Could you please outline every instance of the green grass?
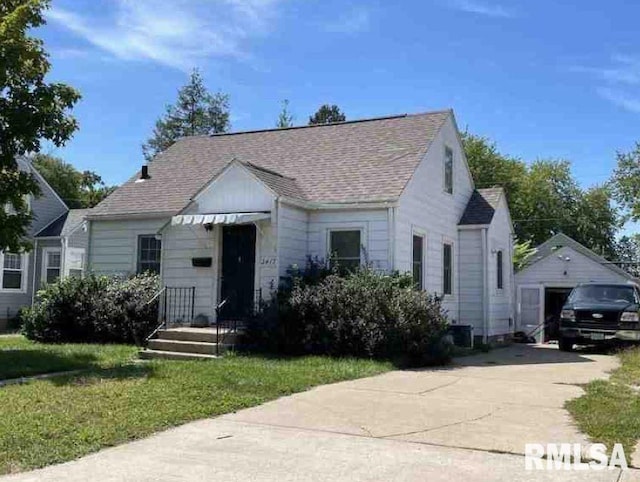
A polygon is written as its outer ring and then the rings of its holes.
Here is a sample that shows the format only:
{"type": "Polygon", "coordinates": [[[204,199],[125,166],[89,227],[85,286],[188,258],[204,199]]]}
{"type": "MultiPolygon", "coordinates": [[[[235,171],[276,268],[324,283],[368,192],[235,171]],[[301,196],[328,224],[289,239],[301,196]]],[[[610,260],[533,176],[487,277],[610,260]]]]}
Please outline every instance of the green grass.
{"type": "Polygon", "coordinates": [[[290,359],[272,359],[260,357],[232,356],[223,359],[207,361],[161,361],[92,370],[73,376],[63,376],[0,388],[0,474],[35,468],[76,458],[103,448],[147,436],[158,431],[194,420],[231,412],[323,384],[373,375],[392,369],[390,364],[366,360],[336,359],[313,357],[290,359]]]}
{"type": "Polygon", "coordinates": [[[615,443],[622,443],[628,459],[632,455],[636,443],[640,438],[640,371],[640,348],[626,350],[619,353],[621,366],[612,373],[609,380],[600,380],[594,381],[584,386],[586,393],[579,398],[567,402],[566,406],[576,421],[580,430],[587,434],[593,442],[604,443],[610,451],[615,443]]]}
{"type": "Polygon", "coordinates": [[[81,369],[102,368],[109,368],[127,363],[135,358],[137,351],[134,347],[119,345],[101,345],[69,344],[49,345],[33,343],[18,334],[9,336],[0,336],[0,380],[42,374],[81,369]]]}

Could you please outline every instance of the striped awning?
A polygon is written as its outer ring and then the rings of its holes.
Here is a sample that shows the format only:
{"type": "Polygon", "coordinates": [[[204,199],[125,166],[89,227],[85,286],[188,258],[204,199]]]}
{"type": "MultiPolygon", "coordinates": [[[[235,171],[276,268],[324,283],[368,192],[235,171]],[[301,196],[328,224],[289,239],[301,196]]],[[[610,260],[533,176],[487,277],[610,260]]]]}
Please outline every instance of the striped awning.
{"type": "Polygon", "coordinates": [[[248,213],[235,213],[213,214],[176,215],[172,217],[171,225],[176,225],[225,225],[246,224],[271,218],[270,212],[250,212],[248,213]]]}

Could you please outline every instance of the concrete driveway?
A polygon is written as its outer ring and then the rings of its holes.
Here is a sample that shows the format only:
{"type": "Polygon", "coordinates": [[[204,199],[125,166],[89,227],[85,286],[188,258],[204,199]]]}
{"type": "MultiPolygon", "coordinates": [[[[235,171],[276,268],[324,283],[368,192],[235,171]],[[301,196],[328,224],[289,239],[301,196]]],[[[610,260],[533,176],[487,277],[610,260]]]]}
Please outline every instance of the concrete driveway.
{"type": "Polygon", "coordinates": [[[396,371],[375,377],[325,386],[223,417],[192,423],[138,442],[107,450],[73,462],[7,478],[11,480],[137,480],[368,480],[483,480],[634,480],[639,475],[633,471],[571,472],[525,472],[523,455],[525,443],[587,443],[585,437],[576,430],[563,406],[564,402],[581,394],[578,384],[605,377],[616,365],[615,357],[601,354],[561,353],[555,349],[517,345],[486,354],[458,359],[454,365],[444,369],[413,371],[396,371]]]}

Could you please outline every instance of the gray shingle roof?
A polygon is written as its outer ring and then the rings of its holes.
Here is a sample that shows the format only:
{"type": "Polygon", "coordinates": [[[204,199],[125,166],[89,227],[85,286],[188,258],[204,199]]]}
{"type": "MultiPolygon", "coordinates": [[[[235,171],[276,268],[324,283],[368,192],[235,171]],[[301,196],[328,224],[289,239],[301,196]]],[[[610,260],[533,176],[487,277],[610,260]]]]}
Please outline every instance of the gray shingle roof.
{"type": "Polygon", "coordinates": [[[502,188],[491,188],[487,189],[481,189],[474,191],[468,203],[459,223],[461,225],[483,225],[490,224],[504,192],[502,188]]]}
{"type": "Polygon", "coordinates": [[[185,207],[194,195],[234,159],[244,163],[256,176],[280,194],[306,201],[330,203],[390,200],[398,198],[436,135],[452,112],[448,110],[422,114],[408,115],[324,125],[185,138],[177,142],[149,164],[150,179],[136,183],[138,173],[91,211],[91,217],[130,214],[176,213],[185,207]]]}
{"type": "Polygon", "coordinates": [[[72,233],[85,219],[91,209],[72,209],[65,213],[43,229],[35,237],[54,237],[65,236],[72,233]]]}

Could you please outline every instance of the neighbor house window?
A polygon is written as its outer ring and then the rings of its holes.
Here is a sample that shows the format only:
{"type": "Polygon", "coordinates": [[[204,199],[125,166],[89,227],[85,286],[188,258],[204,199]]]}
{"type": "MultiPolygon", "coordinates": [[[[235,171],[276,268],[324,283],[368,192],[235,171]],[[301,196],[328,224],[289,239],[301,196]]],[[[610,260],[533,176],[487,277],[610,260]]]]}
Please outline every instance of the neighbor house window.
{"type": "Polygon", "coordinates": [[[447,193],[452,194],[453,192],[453,151],[450,147],[445,147],[444,170],[444,188],[447,193]]]}
{"type": "Polygon", "coordinates": [[[26,264],[24,255],[13,253],[5,253],[0,256],[2,260],[2,269],[1,276],[2,280],[1,284],[2,290],[6,290],[19,291],[23,289],[23,283],[25,279],[26,264]]]}
{"type": "Polygon", "coordinates": [[[53,283],[59,279],[61,275],[62,259],[61,254],[61,250],[57,249],[45,249],[43,252],[43,270],[42,274],[44,282],[48,284],[53,283]]]}
{"type": "Polygon", "coordinates": [[[337,230],[335,231],[330,231],[329,240],[329,252],[332,267],[337,266],[341,269],[346,270],[352,270],[356,268],[360,265],[361,239],[361,230],[337,230]]]}
{"type": "Polygon", "coordinates": [[[504,283],[503,276],[503,251],[499,250],[501,251],[497,251],[496,259],[497,267],[497,289],[503,289],[504,283]]]}
{"type": "Polygon", "coordinates": [[[424,285],[424,237],[419,235],[413,234],[413,255],[412,264],[413,282],[417,289],[423,289],[424,285]]]}
{"type": "Polygon", "coordinates": [[[141,273],[150,272],[158,274],[160,273],[161,254],[161,240],[157,239],[155,235],[141,235],[138,239],[137,269],[137,273],[141,273]]]}
{"type": "Polygon", "coordinates": [[[453,290],[453,245],[444,243],[443,248],[443,292],[446,296],[452,294],[453,290]]]}

